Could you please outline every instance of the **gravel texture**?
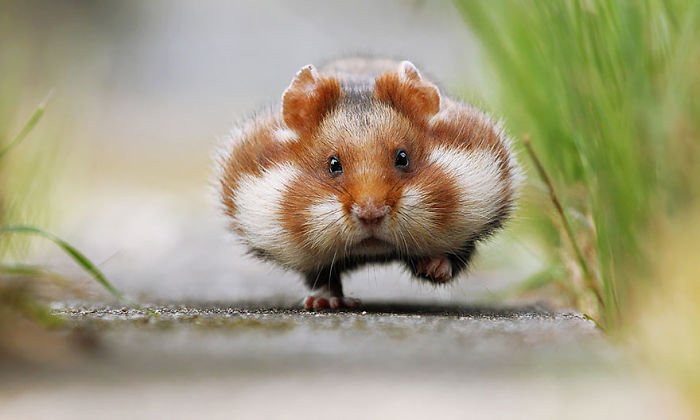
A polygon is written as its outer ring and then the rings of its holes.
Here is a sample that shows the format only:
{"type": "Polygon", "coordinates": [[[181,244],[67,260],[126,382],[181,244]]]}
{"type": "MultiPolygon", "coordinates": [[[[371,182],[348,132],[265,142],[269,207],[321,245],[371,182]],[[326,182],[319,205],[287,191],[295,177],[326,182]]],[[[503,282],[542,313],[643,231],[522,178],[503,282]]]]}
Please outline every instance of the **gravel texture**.
{"type": "Polygon", "coordinates": [[[572,419],[605,418],[673,418],[674,401],[656,385],[636,373],[621,354],[609,345],[592,323],[576,313],[550,311],[540,307],[491,308],[478,306],[368,303],[359,311],[317,313],[256,303],[229,305],[208,303],[148,307],[157,317],[140,310],[109,306],[60,305],[54,310],[87,335],[97,337],[85,356],[51,369],[6,371],[4,391],[0,393],[0,418],[272,418],[503,418],[572,419]]]}

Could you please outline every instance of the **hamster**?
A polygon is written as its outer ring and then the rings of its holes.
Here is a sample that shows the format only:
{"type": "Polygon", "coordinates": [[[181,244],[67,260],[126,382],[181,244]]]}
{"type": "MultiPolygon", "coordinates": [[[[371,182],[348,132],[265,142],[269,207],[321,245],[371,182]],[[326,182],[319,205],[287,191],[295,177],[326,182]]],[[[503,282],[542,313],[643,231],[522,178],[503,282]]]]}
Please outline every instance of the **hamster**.
{"type": "Polygon", "coordinates": [[[409,61],[373,60],[353,58],[333,62],[317,70],[312,64],[300,69],[282,95],[281,106],[258,114],[235,129],[219,163],[220,200],[230,225],[253,255],[300,273],[311,293],[302,301],[306,309],[317,310],[359,306],[360,300],[344,297],[341,280],[344,273],[367,264],[398,261],[417,278],[436,285],[448,284],[469,265],[478,243],[495,233],[513,213],[517,199],[521,172],[504,130],[481,110],[446,96],[409,61]]]}

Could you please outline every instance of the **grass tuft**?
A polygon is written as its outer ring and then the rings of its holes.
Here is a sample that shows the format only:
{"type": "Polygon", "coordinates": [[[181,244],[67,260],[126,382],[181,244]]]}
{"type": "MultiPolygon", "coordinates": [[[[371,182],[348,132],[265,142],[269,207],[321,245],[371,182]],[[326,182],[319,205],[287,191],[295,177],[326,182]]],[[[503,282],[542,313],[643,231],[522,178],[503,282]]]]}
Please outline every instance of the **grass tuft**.
{"type": "Polygon", "coordinates": [[[23,234],[41,237],[49,240],[57,246],[68,255],[84,270],[92,276],[95,281],[96,281],[115,298],[119,301],[123,302],[127,302],[128,300],[123,293],[113,286],[99,268],[81,252],[76,248],[64,240],[53,234],[44,230],[31,226],[5,226],[0,228],[0,235],[5,234],[23,234]]]}
{"type": "MultiPolygon", "coordinates": [[[[127,304],[134,305],[127,297],[112,284],[98,267],[78,249],[63,239],[52,233],[34,226],[26,225],[0,225],[0,236],[15,234],[25,235],[47,239],[53,243],[69,256],[99,284],[116,299],[127,304]]],[[[7,154],[24,140],[36,126],[43,116],[47,105],[52,95],[51,91],[46,97],[35,109],[16,136],[6,145],[0,149],[0,163],[7,154]]],[[[12,266],[0,263],[0,275],[40,277],[46,273],[39,267],[27,266],[12,266]]],[[[34,303],[20,305],[24,308],[32,308],[31,314],[39,314],[41,305],[34,303]]],[[[26,296],[20,301],[25,302],[33,302],[30,297],[26,296]]],[[[0,222],[3,218],[3,209],[0,208],[0,222]]],[[[152,311],[146,310],[150,315],[155,315],[152,311]]]]}
{"type": "Polygon", "coordinates": [[[530,142],[528,135],[523,135],[522,142],[536,169],[538,174],[547,187],[551,201],[555,208],[563,226],[568,240],[576,256],[577,261],[582,272],[588,288],[592,291],[600,305],[605,304],[602,295],[592,275],[592,271],[581,250],[578,244],[569,220],[564,210],[560,200],[554,188],[552,181],[534,150],[530,142]]]}
{"type": "Polygon", "coordinates": [[[697,156],[700,116],[697,99],[700,95],[700,57],[696,50],[700,39],[700,2],[680,0],[631,2],[616,0],[574,0],[562,2],[542,2],[531,0],[507,0],[496,2],[455,0],[466,22],[481,42],[482,51],[489,64],[496,92],[492,108],[501,110],[515,133],[530,133],[533,142],[520,144],[529,150],[533,163],[550,195],[551,204],[534,187],[526,194],[532,201],[524,205],[534,235],[543,249],[543,258],[556,267],[566,267],[572,292],[569,300],[605,328],[613,330],[624,324],[636,291],[646,287],[659,287],[659,280],[644,275],[652,270],[655,255],[648,253],[649,229],[660,220],[671,218],[689,204],[688,191],[693,182],[686,170],[697,156]]]}
{"type": "Polygon", "coordinates": [[[0,146],[0,160],[14,148],[22,142],[36,126],[43,116],[47,105],[53,95],[53,91],[50,91],[42,102],[37,106],[32,114],[25,123],[17,135],[5,146],[0,146]]]}

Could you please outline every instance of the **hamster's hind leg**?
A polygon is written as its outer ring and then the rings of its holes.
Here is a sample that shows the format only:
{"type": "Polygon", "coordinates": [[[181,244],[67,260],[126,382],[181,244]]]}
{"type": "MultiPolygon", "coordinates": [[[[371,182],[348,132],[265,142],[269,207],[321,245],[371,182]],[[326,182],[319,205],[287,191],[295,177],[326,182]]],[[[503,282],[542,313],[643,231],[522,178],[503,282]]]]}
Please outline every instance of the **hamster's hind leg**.
{"type": "Polygon", "coordinates": [[[340,270],[330,267],[311,272],[305,274],[305,283],[310,291],[309,295],[304,299],[303,304],[304,308],[308,310],[341,309],[339,308],[354,308],[360,305],[359,299],[345,297],[343,293],[340,270]]]}
{"type": "Polygon", "coordinates": [[[475,242],[469,242],[465,246],[455,253],[425,257],[418,257],[412,258],[406,261],[409,269],[415,276],[434,284],[446,284],[452,281],[457,275],[457,274],[468,266],[475,250],[475,242]]]}
{"type": "Polygon", "coordinates": [[[415,276],[434,284],[445,284],[450,282],[453,278],[453,274],[452,265],[447,255],[439,255],[437,256],[416,258],[409,261],[408,265],[411,271],[415,276]]]}

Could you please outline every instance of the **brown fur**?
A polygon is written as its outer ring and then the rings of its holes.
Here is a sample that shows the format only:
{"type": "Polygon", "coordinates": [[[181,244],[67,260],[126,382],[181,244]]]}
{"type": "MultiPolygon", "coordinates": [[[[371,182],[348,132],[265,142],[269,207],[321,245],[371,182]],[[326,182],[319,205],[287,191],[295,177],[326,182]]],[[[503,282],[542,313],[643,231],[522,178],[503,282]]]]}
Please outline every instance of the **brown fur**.
{"type": "MultiPolygon", "coordinates": [[[[288,249],[304,261],[287,266],[305,272],[308,279],[326,268],[352,239],[343,235],[323,238],[338,243],[330,250],[314,242],[313,236],[325,231],[325,227],[312,224],[311,208],[331,196],[341,206],[343,220],[330,220],[325,223],[359,223],[353,217],[355,207],[388,208],[390,220],[401,207],[405,218],[406,209],[401,203],[408,188],[416,187],[429,214],[431,231],[419,230],[425,238],[412,238],[414,249],[397,250],[394,259],[406,252],[401,258],[415,274],[417,258],[432,257],[434,252],[449,256],[454,273],[465,267],[474,249],[474,242],[496,229],[511,212],[515,195],[515,171],[508,146],[491,120],[475,108],[441,96],[437,87],[422,77],[412,64],[406,62],[394,65],[395,70],[381,72],[370,77],[361,69],[385,68],[388,64],[360,66],[354,65],[329,66],[329,73],[318,73],[310,65],[299,72],[283,95],[281,111],[262,114],[244,127],[222,163],[223,173],[220,180],[225,213],[234,220],[237,213],[235,192],[244,176],[258,177],[275,166],[287,162],[292,163],[298,174],[285,186],[279,205],[279,220],[288,249]],[[460,199],[465,193],[440,166],[430,164],[430,153],[439,145],[450,150],[489,151],[498,160],[501,195],[494,218],[453,249],[439,248],[440,238],[454,237],[453,226],[466,219],[459,219],[460,199]],[[394,165],[398,150],[405,150],[409,157],[409,167],[401,168],[394,165]],[[328,163],[331,157],[338,159],[343,167],[342,173],[330,174],[328,163]],[[287,137],[290,129],[296,134],[296,138],[287,137]]],[[[338,267],[350,268],[375,260],[371,258],[354,260],[342,255],[338,267]]],[[[340,291],[339,272],[324,274],[333,277],[340,291]]]]}
{"type": "Polygon", "coordinates": [[[429,118],[438,112],[440,105],[440,98],[439,93],[436,87],[430,83],[422,80],[417,75],[411,78],[402,78],[398,72],[391,72],[380,75],[377,79],[375,85],[375,97],[379,100],[388,103],[420,125],[426,125],[429,118]]]}
{"type": "Polygon", "coordinates": [[[221,164],[223,168],[222,175],[219,181],[222,194],[222,199],[226,215],[233,217],[236,211],[235,197],[231,194],[236,188],[241,177],[245,175],[252,175],[257,176],[272,164],[289,159],[288,147],[274,138],[274,129],[280,125],[272,115],[267,114],[255,119],[243,137],[235,144],[221,164]]]}
{"type": "Polygon", "coordinates": [[[301,135],[311,134],[319,124],[327,112],[335,106],[342,95],[342,90],[338,79],[330,77],[319,77],[307,67],[301,70],[283,96],[283,120],[288,127],[301,135]]]}
{"type": "MultiPolygon", "coordinates": [[[[431,125],[431,131],[440,144],[444,144],[450,147],[467,150],[476,149],[488,149],[496,156],[500,164],[501,178],[504,182],[509,181],[514,175],[513,171],[518,169],[510,167],[510,160],[511,152],[504,143],[500,133],[496,131],[492,122],[479,111],[468,105],[458,104],[451,100],[447,99],[445,105],[451,112],[452,118],[438,120],[431,125]]],[[[508,195],[508,201],[512,198],[513,191],[507,190],[503,192],[508,195]]]]}

